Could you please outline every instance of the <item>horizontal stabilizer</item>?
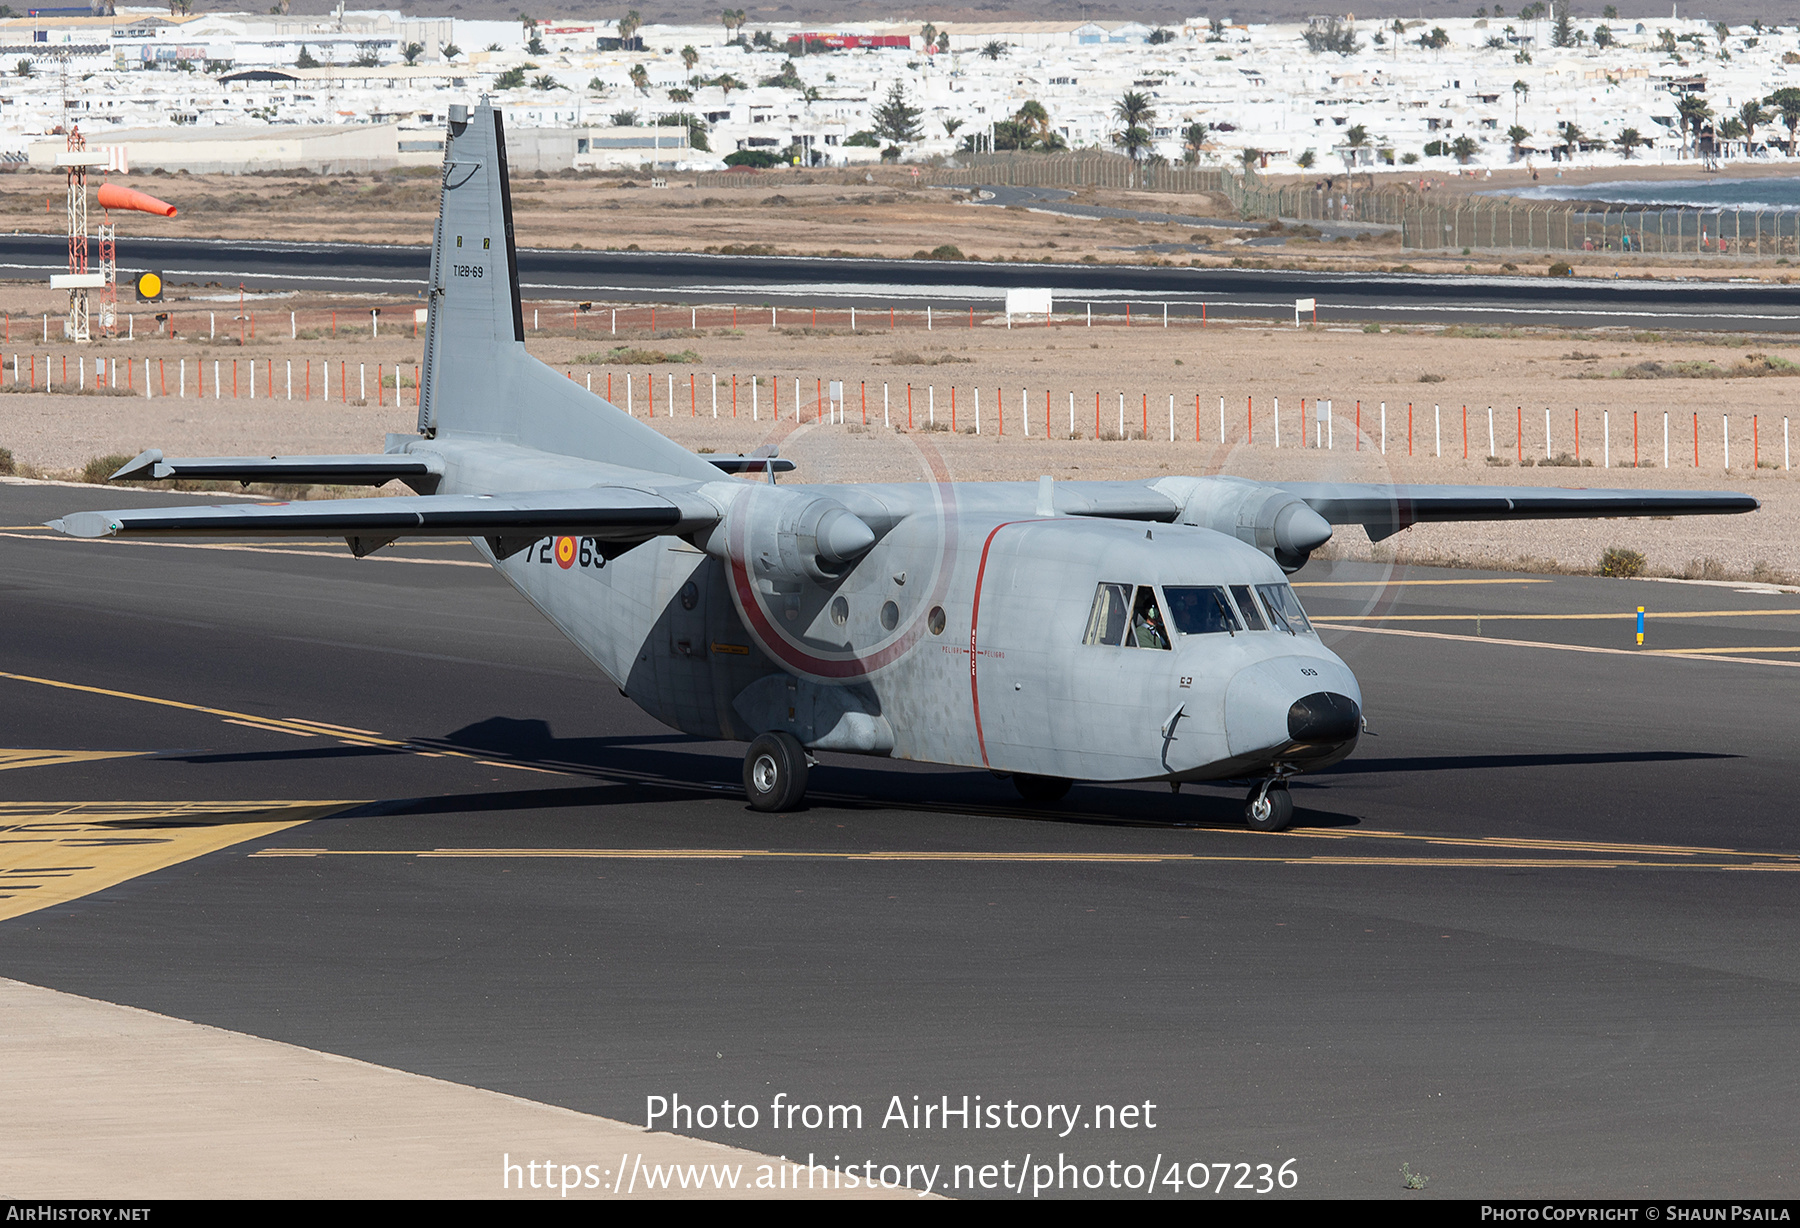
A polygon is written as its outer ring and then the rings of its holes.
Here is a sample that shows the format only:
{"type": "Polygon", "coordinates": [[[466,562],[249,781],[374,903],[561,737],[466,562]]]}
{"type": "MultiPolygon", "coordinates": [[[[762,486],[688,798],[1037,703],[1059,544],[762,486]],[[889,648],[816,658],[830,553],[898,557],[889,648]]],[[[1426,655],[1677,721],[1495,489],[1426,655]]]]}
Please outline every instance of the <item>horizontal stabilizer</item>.
{"type": "Polygon", "coordinates": [[[726,473],[763,473],[772,470],[777,473],[789,472],[797,468],[793,460],[757,455],[702,454],[702,458],[726,473]]]}
{"type": "Polygon", "coordinates": [[[278,483],[301,483],[379,486],[398,479],[424,493],[435,490],[443,471],[443,461],[435,456],[415,456],[406,454],[180,458],[165,458],[159,449],[146,450],[109,477],[114,481],[142,481],[175,479],[278,483]]]}
{"type": "Polygon", "coordinates": [[[1380,540],[1416,523],[1574,518],[1602,518],[1734,514],[1758,510],[1757,499],[1734,492],[1604,489],[1282,482],[1270,484],[1299,498],[1331,524],[1361,524],[1372,540],[1380,540]]]}
{"type": "Polygon", "coordinates": [[[525,492],[495,495],[403,497],[82,512],[49,522],[47,526],[79,538],[193,536],[259,538],[343,536],[358,555],[403,536],[487,538],[501,558],[545,536],[580,535],[627,547],[657,536],[686,534],[713,526],[719,519],[717,508],[695,496],[669,498],[627,487],[598,487],[574,490],[525,492]]]}

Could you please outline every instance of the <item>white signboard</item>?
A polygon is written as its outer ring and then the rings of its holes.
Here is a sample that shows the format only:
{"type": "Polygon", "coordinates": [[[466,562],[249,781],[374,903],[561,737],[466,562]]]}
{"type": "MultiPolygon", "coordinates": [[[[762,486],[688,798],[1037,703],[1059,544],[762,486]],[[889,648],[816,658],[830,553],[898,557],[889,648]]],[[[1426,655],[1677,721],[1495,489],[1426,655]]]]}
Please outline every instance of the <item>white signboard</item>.
{"type": "Polygon", "coordinates": [[[1007,290],[1006,303],[1006,311],[1007,315],[1048,315],[1052,310],[1052,291],[1047,288],[1015,288],[1007,290]]]}

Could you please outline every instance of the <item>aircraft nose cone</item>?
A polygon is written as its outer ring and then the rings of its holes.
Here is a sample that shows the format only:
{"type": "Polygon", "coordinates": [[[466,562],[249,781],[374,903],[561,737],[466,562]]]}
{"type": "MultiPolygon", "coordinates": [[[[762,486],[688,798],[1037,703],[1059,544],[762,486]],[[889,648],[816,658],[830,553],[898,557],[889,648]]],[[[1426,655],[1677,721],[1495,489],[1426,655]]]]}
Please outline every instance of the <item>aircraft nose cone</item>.
{"type": "Polygon", "coordinates": [[[1332,692],[1316,692],[1294,702],[1287,713],[1288,734],[1296,743],[1336,745],[1349,741],[1360,734],[1360,710],[1357,703],[1349,697],[1332,692]]]}
{"type": "Polygon", "coordinates": [[[842,510],[828,512],[820,523],[817,534],[818,553],[830,564],[841,564],[857,558],[870,549],[876,539],[869,526],[852,513],[842,510]]]}

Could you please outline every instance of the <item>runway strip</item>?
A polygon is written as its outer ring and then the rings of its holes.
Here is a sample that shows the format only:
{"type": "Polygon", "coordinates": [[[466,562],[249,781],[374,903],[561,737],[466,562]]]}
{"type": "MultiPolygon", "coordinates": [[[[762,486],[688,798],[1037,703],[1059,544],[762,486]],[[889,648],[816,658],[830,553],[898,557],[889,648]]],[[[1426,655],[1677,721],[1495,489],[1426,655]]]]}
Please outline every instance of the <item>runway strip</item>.
{"type": "MultiPolygon", "coordinates": [[[[810,1189],[775,1157],[692,1138],[649,1132],[636,1125],[0,978],[0,1069],[6,1070],[9,1109],[0,1125],[0,1186],[14,1199],[319,1198],[562,1198],[557,1188],[530,1188],[548,1163],[574,1198],[917,1198],[915,1189],[810,1189]]],[[[842,1181],[842,1175],[814,1170],[814,1181],[842,1181]]]]}

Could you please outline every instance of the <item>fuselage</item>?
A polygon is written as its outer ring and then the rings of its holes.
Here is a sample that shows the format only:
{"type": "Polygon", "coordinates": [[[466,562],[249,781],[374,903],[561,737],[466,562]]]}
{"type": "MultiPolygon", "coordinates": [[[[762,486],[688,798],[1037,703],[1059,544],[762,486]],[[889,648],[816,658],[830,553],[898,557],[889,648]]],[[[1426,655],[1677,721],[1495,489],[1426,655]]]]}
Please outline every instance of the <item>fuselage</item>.
{"type": "MultiPolygon", "coordinates": [[[[778,488],[786,502],[817,496],[848,509],[877,532],[874,544],[840,572],[803,574],[769,559],[760,507],[775,501],[754,483],[725,479],[697,485],[700,494],[728,510],[723,524],[704,540],[653,539],[608,559],[594,538],[546,538],[494,563],[510,582],[642,708],[665,723],[695,736],[739,740],[782,729],[810,747],[1081,780],[1193,780],[1284,774],[1323,766],[1351,752],[1360,727],[1361,694],[1352,672],[1308,626],[1280,568],[1261,551],[1208,528],[1047,513],[1042,487],[1024,483],[925,483],[778,488]]],[[[451,438],[410,445],[444,457],[446,495],[606,484],[695,490],[695,483],[495,443],[451,438]]]]}

